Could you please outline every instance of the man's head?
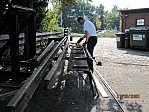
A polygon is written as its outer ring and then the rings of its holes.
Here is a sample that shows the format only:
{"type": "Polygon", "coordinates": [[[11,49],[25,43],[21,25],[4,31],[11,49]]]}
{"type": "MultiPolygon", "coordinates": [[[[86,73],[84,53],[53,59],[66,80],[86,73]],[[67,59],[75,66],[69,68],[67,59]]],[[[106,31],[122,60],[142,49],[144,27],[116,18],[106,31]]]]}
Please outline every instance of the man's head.
{"type": "Polygon", "coordinates": [[[85,20],[84,19],[83,17],[78,17],[77,19],[78,23],[81,23],[79,24],[83,25],[85,20]]]}

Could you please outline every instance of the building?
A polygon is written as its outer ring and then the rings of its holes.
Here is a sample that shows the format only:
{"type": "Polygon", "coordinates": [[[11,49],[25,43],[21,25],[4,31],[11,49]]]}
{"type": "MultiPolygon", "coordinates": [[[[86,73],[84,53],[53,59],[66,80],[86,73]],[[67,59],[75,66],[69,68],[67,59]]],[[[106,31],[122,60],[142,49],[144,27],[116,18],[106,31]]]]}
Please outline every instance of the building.
{"type": "Polygon", "coordinates": [[[120,11],[120,15],[122,19],[121,27],[121,31],[124,32],[129,31],[129,28],[136,27],[149,27],[149,8],[144,8],[140,9],[134,9],[122,10],[120,11]]]}

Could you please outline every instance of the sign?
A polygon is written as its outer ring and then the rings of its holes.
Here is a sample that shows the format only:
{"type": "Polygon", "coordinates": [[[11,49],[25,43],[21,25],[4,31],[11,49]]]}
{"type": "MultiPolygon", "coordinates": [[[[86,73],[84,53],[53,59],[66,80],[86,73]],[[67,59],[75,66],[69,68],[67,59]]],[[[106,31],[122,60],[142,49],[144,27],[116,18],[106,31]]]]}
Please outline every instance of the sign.
{"type": "Polygon", "coordinates": [[[144,37],[140,34],[133,34],[133,40],[137,40],[142,41],[142,37],[144,37]]]}
{"type": "Polygon", "coordinates": [[[120,37],[116,37],[118,38],[115,40],[120,41],[120,37]]]}

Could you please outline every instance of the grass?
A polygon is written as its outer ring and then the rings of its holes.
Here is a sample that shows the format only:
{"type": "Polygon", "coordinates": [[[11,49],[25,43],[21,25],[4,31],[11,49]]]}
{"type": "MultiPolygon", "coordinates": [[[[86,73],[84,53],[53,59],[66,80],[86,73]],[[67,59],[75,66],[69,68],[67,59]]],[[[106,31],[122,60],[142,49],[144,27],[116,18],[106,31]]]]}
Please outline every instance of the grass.
{"type": "Polygon", "coordinates": [[[106,32],[102,33],[98,33],[97,36],[100,37],[108,37],[115,38],[116,37],[115,33],[116,35],[116,31],[112,31],[108,30],[106,32]]]}
{"type": "Polygon", "coordinates": [[[71,33],[71,36],[74,37],[83,37],[85,35],[83,34],[75,33],[71,33]]]}
{"type": "MultiPolygon", "coordinates": [[[[117,36],[114,34],[118,33],[115,31],[107,30],[106,32],[102,33],[97,33],[97,36],[100,37],[106,37],[115,38],[117,36]]],[[[85,35],[83,34],[75,33],[71,33],[71,36],[74,37],[83,37],[85,35]]]]}

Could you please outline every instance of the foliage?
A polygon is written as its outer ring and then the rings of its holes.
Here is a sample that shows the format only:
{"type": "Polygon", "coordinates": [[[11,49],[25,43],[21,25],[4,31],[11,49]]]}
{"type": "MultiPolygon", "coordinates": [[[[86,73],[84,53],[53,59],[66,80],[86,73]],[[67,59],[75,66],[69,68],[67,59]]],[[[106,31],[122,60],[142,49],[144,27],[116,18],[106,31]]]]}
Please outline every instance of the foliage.
{"type": "Polygon", "coordinates": [[[96,25],[97,29],[100,29],[101,27],[101,22],[96,16],[96,25]]]}
{"type": "Polygon", "coordinates": [[[61,4],[63,8],[70,5],[76,5],[77,4],[77,0],[61,0],[61,4]]]}
{"type": "Polygon", "coordinates": [[[82,16],[86,18],[84,19],[88,19],[92,21],[95,25],[97,29],[97,30],[101,28],[103,26],[103,22],[104,18],[102,15],[104,14],[104,7],[105,6],[101,5],[98,7],[96,7],[92,5],[88,2],[87,2],[84,0],[80,0],[77,5],[70,5],[66,7],[66,8],[62,10],[63,16],[62,15],[63,23],[63,27],[70,27],[72,30],[72,32],[82,33],[82,29],[83,29],[81,25],[79,25],[77,21],[76,22],[77,17],[82,16]]]}
{"type": "Polygon", "coordinates": [[[120,19],[119,12],[117,6],[113,6],[115,7],[111,10],[113,11],[109,11],[111,12],[107,13],[106,17],[106,21],[107,25],[106,23],[106,29],[112,30],[116,29],[114,30],[119,30],[120,26],[120,19]]]}
{"type": "Polygon", "coordinates": [[[40,31],[45,31],[43,32],[48,31],[55,31],[60,30],[59,26],[59,22],[60,14],[59,16],[60,13],[59,8],[60,8],[59,4],[55,3],[54,6],[55,4],[55,8],[52,10],[48,10],[48,13],[47,11],[46,15],[43,19],[40,26],[40,31]]]}

